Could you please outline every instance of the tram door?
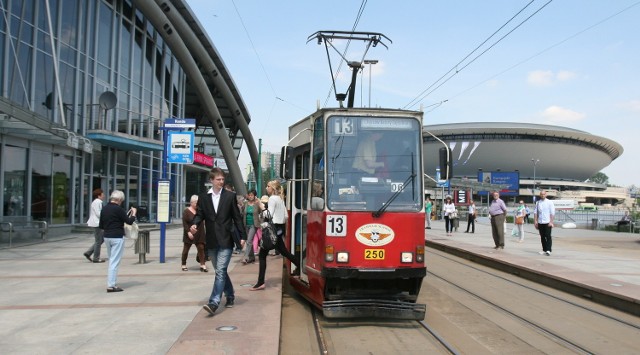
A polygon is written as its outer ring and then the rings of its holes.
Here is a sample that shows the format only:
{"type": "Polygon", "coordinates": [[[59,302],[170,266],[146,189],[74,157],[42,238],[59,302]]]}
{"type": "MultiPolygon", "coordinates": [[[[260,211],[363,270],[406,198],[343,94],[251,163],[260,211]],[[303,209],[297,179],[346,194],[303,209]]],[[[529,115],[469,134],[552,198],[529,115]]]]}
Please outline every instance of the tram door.
{"type": "MultiPolygon", "coordinates": [[[[309,175],[310,153],[310,144],[305,146],[294,148],[292,152],[293,170],[292,168],[293,175],[290,186],[291,191],[287,191],[289,204],[291,212],[290,234],[291,238],[291,251],[297,259],[301,268],[300,276],[302,280],[307,280],[306,274],[304,273],[306,260],[307,220],[307,213],[309,197],[309,175]]],[[[292,268],[296,267],[292,264],[292,268]]]]}

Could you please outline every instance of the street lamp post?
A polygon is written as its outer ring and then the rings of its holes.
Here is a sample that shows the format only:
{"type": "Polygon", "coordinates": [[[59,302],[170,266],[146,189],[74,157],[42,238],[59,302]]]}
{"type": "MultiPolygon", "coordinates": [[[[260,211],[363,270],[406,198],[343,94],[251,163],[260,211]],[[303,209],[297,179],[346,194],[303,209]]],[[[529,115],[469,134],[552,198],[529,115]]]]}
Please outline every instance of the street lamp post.
{"type": "Polygon", "coordinates": [[[369,64],[369,105],[367,106],[371,107],[371,83],[372,69],[372,65],[377,64],[378,62],[378,60],[364,60],[364,64],[369,64]]]}
{"type": "Polygon", "coordinates": [[[532,158],[531,160],[533,164],[533,180],[532,199],[535,204],[535,196],[536,178],[536,166],[539,161],[541,160],[532,158]]]}

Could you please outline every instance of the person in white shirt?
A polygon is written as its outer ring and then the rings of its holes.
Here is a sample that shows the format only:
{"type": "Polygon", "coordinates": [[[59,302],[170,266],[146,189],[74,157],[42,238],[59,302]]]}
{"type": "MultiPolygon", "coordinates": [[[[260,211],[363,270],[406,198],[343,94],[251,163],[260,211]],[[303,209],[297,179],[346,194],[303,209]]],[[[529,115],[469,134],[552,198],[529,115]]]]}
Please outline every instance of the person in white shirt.
{"type": "Polygon", "coordinates": [[[542,251],[538,254],[550,256],[552,251],[552,240],[551,233],[554,226],[553,222],[555,213],[555,208],[553,203],[546,198],[546,191],[542,190],[540,193],[540,200],[537,201],[534,212],[534,225],[537,230],[538,228],[541,239],[542,251]]]}
{"type": "Polygon", "coordinates": [[[455,205],[452,201],[451,196],[447,195],[443,207],[445,222],[446,236],[452,236],[454,227],[454,219],[457,218],[457,213],[455,205]]]}
{"type": "Polygon", "coordinates": [[[87,225],[94,228],[94,242],[90,248],[83,254],[86,259],[94,263],[102,263],[106,260],[100,258],[101,250],[101,246],[104,242],[103,235],[103,230],[99,228],[100,216],[103,205],[104,193],[102,189],[98,188],[93,191],[93,197],[94,199],[91,205],[90,214],[87,225]]]}
{"type": "MultiPolygon", "coordinates": [[[[278,180],[272,180],[267,183],[267,191],[269,198],[267,205],[267,210],[263,216],[266,219],[271,218],[277,236],[276,241],[275,250],[291,261],[296,267],[292,274],[299,275],[300,271],[300,266],[294,255],[290,253],[285,244],[283,239],[285,236],[285,226],[288,215],[284,202],[281,184],[278,180]]],[[[249,291],[265,290],[265,278],[267,263],[267,256],[270,251],[260,248],[259,255],[259,274],[257,283],[249,291]]]]}
{"type": "Polygon", "coordinates": [[[476,208],[475,204],[472,200],[470,204],[468,207],[468,222],[467,227],[465,233],[469,233],[469,228],[471,225],[471,233],[475,233],[475,226],[476,212],[476,208]]]}

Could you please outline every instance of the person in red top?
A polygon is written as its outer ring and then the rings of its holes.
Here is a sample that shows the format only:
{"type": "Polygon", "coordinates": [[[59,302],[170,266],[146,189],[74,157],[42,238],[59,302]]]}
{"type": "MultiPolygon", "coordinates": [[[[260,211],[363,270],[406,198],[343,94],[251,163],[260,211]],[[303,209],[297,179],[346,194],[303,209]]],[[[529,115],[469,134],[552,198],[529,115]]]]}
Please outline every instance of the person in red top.
{"type": "Polygon", "coordinates": [[[195,244],[197,249],[197,259],[200,264],[200,271],[205,272],[209,272],[206,266],[205,249],[205,231],[203,227],[203,223],[197,226],[198,230],[195,234],[190,231],[191,224],[197,212],[198,195],[192,195],[190,201],[190,206],[184,210],[182,219],[183,225],[183,241],[182,262],[181,271],[188,271],[186,264],[189,251],[192,245],[195,244]]]}

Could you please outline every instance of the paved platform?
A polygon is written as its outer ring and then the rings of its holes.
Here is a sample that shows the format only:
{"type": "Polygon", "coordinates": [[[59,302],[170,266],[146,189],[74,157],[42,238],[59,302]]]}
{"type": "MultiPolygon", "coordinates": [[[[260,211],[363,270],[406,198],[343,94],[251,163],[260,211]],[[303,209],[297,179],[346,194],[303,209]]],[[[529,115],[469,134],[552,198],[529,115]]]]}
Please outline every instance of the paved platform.
{"type": "Polygon", "coordinates": [[[509,224],[505,234],[505,248],[495,250],[488,218],[479,218],[474,234],[464,233],[467,223],[461,221],[459,229],[451,237],[446,236],[444,221],[432,221],[432,229],[426,231],[426,240],[428,246],[449,252],[548,285],[636,315],[640,316],[640,235],[636,234],[594,230],[554,228],[552,232],[552,256],[538,255],[542,248],[538,232],[532,224],[525,224],[525,237],[523,242],[519,243],[517,238],[510,236],[514,224],[509,224]]]}
{"type": "MultiPolygon", "coordinates": [[[[195,249],[191,250],[187,272],[180,271],[181,229],[168,229],[166,235],[165,263],[159,263],[159,231],[151,231],[151,251],[145,264],[139,264],[131,242],[127,242],[118,282],[126,291],[119,293],[106,293],[106,263],[90,264],[81,254],[92,244],[92,234],[75,234],[51,238],[46,242],[0,250],[0,354],[104,354],[123,353],[148,354],[278,354],[282,299],[282,257],[269,257],[265,291],[248,290],[257,281],[258,264],[242,265],[240,256],[234,256],[230,265],[230,274],[236,290],[236,306],[230,309],[220,308],[212,318],[202,309],[211,291],[214,273],[201,273],[195,261],[195,249]]],[[[426,235],[428,245],[515,273],[581,295],[590,297],[598,302],[616,302],[615,307],[627,307],[631,313],[640,315],[640,236],[636,234],[555,228],[553,232],[553,252],[551,256],[538,255],[541,248],[538,234],[532,225],[525,225],[526,235],[523,243],[518,243],[515,238],[507,236],[504,250],[494,250],[488,220],[480,218],[475,234],[464,234],[462,228],[451,237],[446,237],[443,222],[435,220],[426,235]]]]}
{"type": "MultiPolygon", "coordinates": [[[[235,307],[229,309],[221,307],[212,318],[201,306],[207,303],[215,277],[209,262],[209,273],[200,272],[195,259],[195,246],[191,250],[188,262],[189,272],[181,272],[182,229],[168,229],[166,235],[165,263],[159,263],[159,231],[151,231],[151,252],[147,255],[145,264],[138,264],[139,258],[134,252],[131,240],[127,242],[117,281],[125,292],[106,293],[107,262],[94,264],[87,261],[82,254],[92,244],[92,234],[76,234],[52,238],[47,242],[0,250],[0,353],[5,354],[183,354],[196,353],[219,354],[277,354],[279,349],[278,330],[280,326],[282,279],[282,258],[269,256],[266,280],[267,288],[263,291],[249,291],[250,287],[257,281],[258,264],[242,265],[242,256],[234,256],[230,265],[230,276],[234,284],[236,294],[235,307]]],[[[106,249],[103,245],[102,256],[106,258],[106,249]]]]}

